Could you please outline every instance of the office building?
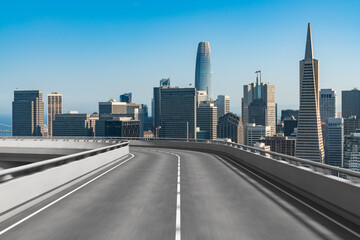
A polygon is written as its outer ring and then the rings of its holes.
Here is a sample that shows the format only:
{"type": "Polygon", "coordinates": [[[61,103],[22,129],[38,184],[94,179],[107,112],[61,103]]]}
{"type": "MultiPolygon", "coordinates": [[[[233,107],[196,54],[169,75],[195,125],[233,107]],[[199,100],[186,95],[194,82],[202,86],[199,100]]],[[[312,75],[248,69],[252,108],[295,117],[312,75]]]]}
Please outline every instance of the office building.
{"type": "Polygon", "coordinates": [[[276,125],[276,133],[284,133],[284,123],[282,122],[278,123],[276,125]]]}
{"type": "Polygon", "coordinates": [[[201,91],[206,91],[207,95],[207,100],[213,100],[213,77],[212,62],[210,46],[209,42],[200,42],[198,45],[196,61],[195,76],[195,86],[196,90],[201,91]]]}
{"type": "Polygon", "coordinates": [[[133,119],[126,117],[122,117],[124,118],[114,118],[110,120],[106,120],[105,123],[105,137],[139,137],[140,135],[140,121],[136,120],[131,120],[133,119]]]}
{"type": "Polygon", "coordinates": [[[120,96],[120,102],[131,103],[132,101],[132,93],[125,93],[121,95],[120,96]]]}
{"type": "Polygon", "coordinates": [[[308,27],[305,55],[304,60],[300,61],[300,106],[297,131],[296,153],[295,154],[296,157],[302,158],[318,162],[324,162],[324,155],[323,140],[319,107],[319,88],[318,65],[318,60],[313,58],[313,48],[311,34],[311,27],[309,22],[308,27]]]}
{"type": "Polygon", "coordinates": [[[276,134],[275,136],[271,136],[261,137],[259,141],[265,144],[270,146],[270,151],[271,151],[292,156],[296,155],[295,154],[296,140],[288,137],[283,134],[279,133],[281,134],[276,134]]]}
{"type": "Polygon", "coordinates": [[[126,114],[127,112],[127,103],[125,102],[117,102],[117,101],[113,99],[106,102],[99,102],[99,114],[126,114]]]}
{"type": "Polygon", "coordinates": [[[248,123],[254,123],[257,125],[269,126],[271,130],[271,134],[274,135],[276,132],[276,115],[275,92],[275,85],[262,82],[261,71],[257,71],[256,82],[244,86],[244,96],[242,100],[242,115],[245,128],[248,123]],[[260,72],[260,77],[258,76],[260,72]]]}
{"type": "Polygon", "coordinates": [[[259,142],[260,138],[268,136],[272,136],[272,134],[270,126],[267,126],[257,125],[254,123],[248,123],[246,129],[246,138],[245,136],[246,141],[246,145],[251,146],[255,146],[253,145],[257,142],[259,142]]]}
{"type": "Polygon", "coordinates": [[[80,114],[76,111],[70,111],[69,113],[57,114],[56,113],[55,118],[53,121],[53,136],[80,136],[84,137],[88,136],[92,136],[92,132],[90,126],[90,118],[89,114],[80,114]]]}
{"type": "Polygon", "coordinates": [[[257,142],[252,146],[255,148],[256,148],[266,151],[271,151],[271,147],[270,146],[265,144],[266,143],[261,142],[257,142]]]}
{"type": "Polygon", "coordinates": [[[164,138],[196,138],[196,124],[197,120],[196,115],[196,88],[161,88],[160,95],[160,127],[159,125],[160,132],[160,136],[164,138]]]}
{"type": "MultiPolygon", "coordinates": [[[[106,127],[107,121],[120,121],[119,118],[129,118],[133,121],[139,121],[139,136],[142,137],[144,132],[145,120],[146,109],[142,109],[143,105],[134,103],[118,102],[111,100],[106,102],[99,102],[99,118],[96,122],[95,129],[95,135],[99,137],[106,136],[106,127]]],[[[115,123],[112,123],[112,126],[115,126],[115,123]]],[[[116,132],[117,136],[120,132],[116,132]]],[[[122,126],[124,125],[118,124],[122,126]]]]}
{"type": "MultiPolygon", "coordinates": [[[[145,119],[146,109],[143,109],[143,105],[134,103],[118,102],[115,100],[109,100],[111,101],[103,102],[99,102],[99,109],[100,119],[102,116],[106,116],[109,114],[114,115],[114,117],[132,117],[133,120],[139,120],[140,122],[140,137],[144,136],[143,135],[144,128],[145,124],[145,119]]],[[[102,130],[100,134],[104,134],[102,130]]],[[[105,126],[101,126],[102,129],[105,126]]]]}
{"type": "Polygon", "coordinates": [[[230,96],[224,95],[218,95],[218,97],[216,101],[215,100],[215,105],[217,108],[218,119],[222,116],[223,116],[229,112],[230,112],[230,96]]]}
{"type": "Polygon", "coordinates": [[[292,117],[288,117],[284,118],[283,122],[284,126],[284,131],[283,131],[285,136],[290,136],[294,133],[294,129],[297,128],[298,121],[296,120],[294,116],[290,116],[292,117]]]}
{"type": "Polygon", "coordinates": [[[206,91],[196,91],[197,104],[197,108],[200,104],[200,103],[208,101],[207,100],[207,95],[206,91]]]}
{"type": "Polygon", "coordinates": [[[197,128],[198,128],[205,134],[200,138],[203,139],[208,139],[215,140],[217,137],[217,107],[214,106],[214,103],[208,102],[202,102],[197,108],[197,117],[196,115],[197,123],[197,128]]]}
{"type": "Polygon", "coordinates": [[[320,106],[320,114],[321,122],[326,122],[328,118],[336,118],[337,110],[336,104],[337,100],[336,91],[335,93],[334,89],[321,89],[319,94],[320,96],[320,102],[319,100],[320,106]]]}
{"type": "Polygon", "coordinates": [[[164,89],[169,88],[171,87],[170,82],[170,78],[166,79],[167,78],[164,78],[160,80],[160,84],[159,87],[154,87],[153,92],[152,107],[153,127],[153,128],[157,133],[160,126],[160,122],[161,110],[160,106],[161,100],[161,90],[164,89]]]}
{"type": "Polygon", "coordinates": [[[58,94],[57,92],[53,92],[53,93],[47,95],[47,105],[48,103],[47,113],[48,121],[47,119],[48,129],[48,136],[52,136],[52,123],[55,118],[56,113],[57,114],[61,114],[62,113],[63,101],[62,97],[63,98],[62,94],[58,94]]]}
{"type": "Polygon", "coordinates": [[[242,119],[237,115],[231,112],[228,113],[219,118],[218,123],[217,130],[218,138],[227,138],[231,139],[231,141],[239,144],[243,144],[244,142],[244,133],[242,119]]]}
{"type": "Polygon", "coordinates": [[[13,136],[43,136],[44,132],[44,105],[42,97],[42,90],[15,90],[14,93],[14,100],[12,103],[12,126],[13,136]]]}
{"type": "Polygon", "coordinates": [[[358,89],[354,88],[355,89],[342,91],[342,117],[345,118],[349,117],[350,116],[356,116],[360,118],[360,92],[358,89]]]}
{"type": "Polygon", "coordinates": [[[293,117],[292,116],[296,119],[298,119],[299,110],[289,109],[285,109],[287,110],[282,110],[281,113],[281,123],[285,118],[289,117],[293,117]]]}
{"type": "Polygon", "coordinates": [[[360,129],[360,117],[354,116],[350,116],[344,119],[344,135],[350,135],[351,133],[355,133],[357,129],[360,129]]]}
{"type": "Polygon", "coordinates": [[[93,112],[95,113],[91,114],[89,119],[90,123],[90,128],[91,134],[89,135],[94,136],[95,136],[96,126],[96,121],[100,120],[99,119],[99,114],[97,112],[93,112]]]}
{"type": "Polygon", "coordinates": [[[326,129],[325,156],[325,163],[331,165],[335,166],[342,167],[343,157],[343,149],[344,127],[344,122],[342,118],[328,118],[327,122],[326,123],[326,129]]]}
{"type": "Polygon", "coordinates": [[[344,141],[344,150],[343,167],[351,170],[360,172],[360,133],[352,133],[351,135],[345,136],[344,141]]]}

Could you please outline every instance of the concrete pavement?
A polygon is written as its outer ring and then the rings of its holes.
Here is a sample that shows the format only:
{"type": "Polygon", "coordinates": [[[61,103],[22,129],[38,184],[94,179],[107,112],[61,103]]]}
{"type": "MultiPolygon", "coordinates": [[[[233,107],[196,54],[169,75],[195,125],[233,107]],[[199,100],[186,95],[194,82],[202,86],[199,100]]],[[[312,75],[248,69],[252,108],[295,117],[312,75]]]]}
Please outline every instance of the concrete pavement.
{"type": "Polygon", "coordinates": [[[176,205],[178,166],[177,157],[168,152],[177,153],[180,157],[181,181],[181,229],[181,239],[357,239],[336,225],[328,222],[306,207],[276,191],[260,180],[241,170],[232,166],[221,158],[210,154],[198,152],[164,149],[131,148],[131,152],[136,156],[129,161],[30,218],[1,235],[0,239],[92,239],[96,240],[103,239],[175,239],[176,223],[176,205]]]}

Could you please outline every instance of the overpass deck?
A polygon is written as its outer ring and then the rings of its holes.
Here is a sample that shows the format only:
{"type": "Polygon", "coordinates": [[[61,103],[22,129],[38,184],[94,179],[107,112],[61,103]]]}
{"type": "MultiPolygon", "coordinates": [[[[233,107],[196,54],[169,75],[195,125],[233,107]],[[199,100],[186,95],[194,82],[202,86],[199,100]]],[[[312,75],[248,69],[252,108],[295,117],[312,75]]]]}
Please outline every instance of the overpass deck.
{"type": "Polygon", "coordinates": [[[161,149],[131,148],[132,158],[88,184],[83,184],[68,193],[63,199],[59,194],[6,222],[0,228],[0,239],[114,239],[219,239],[358,239],[358,237],[338,224],[280,190],[270,183],[245,169],[229,164],[231,160],[212,154],[181,150],[161,149]],[[178,159],[176,153],[180,158],[180,173],[178,169],[178,159]],[[176,204],[178,195],[181,203],[176,204]]]}

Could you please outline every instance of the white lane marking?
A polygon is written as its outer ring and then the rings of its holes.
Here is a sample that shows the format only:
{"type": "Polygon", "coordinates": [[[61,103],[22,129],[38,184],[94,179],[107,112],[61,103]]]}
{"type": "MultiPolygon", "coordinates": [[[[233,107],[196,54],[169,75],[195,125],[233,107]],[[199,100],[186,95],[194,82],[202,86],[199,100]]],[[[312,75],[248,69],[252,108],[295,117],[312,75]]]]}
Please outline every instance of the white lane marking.
{"type": "MultiPolygon", "coordinates": [[[[305,202],[289,193],[279,187],[267,180],[257,174],[251,170],[243,166],[229,158],[228,159],[238,166],[254,175],[263,181],[280,191],[290,197],[309,208],[310,209],[334,223],[340,227],[341,227],[354,235],[359,238],[360,238],[360,234],[347,227],[339,222],[323,213],[305,202]]],[[[224,160],[222,157],[218,156],[220,158],[223,160],[224,160]]]]}
{"type": "Polygon", "coordinates": [[[175,153],[162,151],[154,150],[150,150],[148,151],[156,152],[165,153],[173,155],[177,157],[178,162],[177,179],[177,188],[176,207],[176,223],[175,240],[181,240],[181,195],[180,188],[181,190],[180,171],[180,159],[181,159],[179,155],[175,153]]]}
{"type": "Polygon", "coordinates": [[[134,154],[130,153],[131,157],[113,167],[96,177],[92,179],[73,190],[57,199],[38,210],[24,218],[15,223],[1,231],[0,232],[0,236],[10,230],[34,216],[48,208],[58,202],[67,197],[73,193],[84,187],[104,175],[118,167],[127,162],[133,158],[134,158],[134,154]]]}
{"type": "Polygon", "coordinates": [[[169,153],[178,157],[178,162],[177,181],[177,191],[176,210],[176,225],[175,240],[181,240],[181,195],[180,188],[181,190],[180,172],[180,157],[179,155],[174,153],[169,153]]]}

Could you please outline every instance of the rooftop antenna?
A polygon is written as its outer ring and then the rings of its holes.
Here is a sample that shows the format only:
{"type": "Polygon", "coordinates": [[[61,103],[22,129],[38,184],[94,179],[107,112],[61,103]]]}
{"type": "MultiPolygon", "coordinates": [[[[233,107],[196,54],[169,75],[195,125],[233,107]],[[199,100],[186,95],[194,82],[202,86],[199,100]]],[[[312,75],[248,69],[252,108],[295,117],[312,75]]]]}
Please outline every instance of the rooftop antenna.
{"type": "Polygon", "coordinates": [[[261,72],[262,71],[258,70],[254,72],[257,74],[256,81],[257,86],[259,83],[259,72],[260,74],[260,84],[262,82],[261,77],[261,72]]]}

